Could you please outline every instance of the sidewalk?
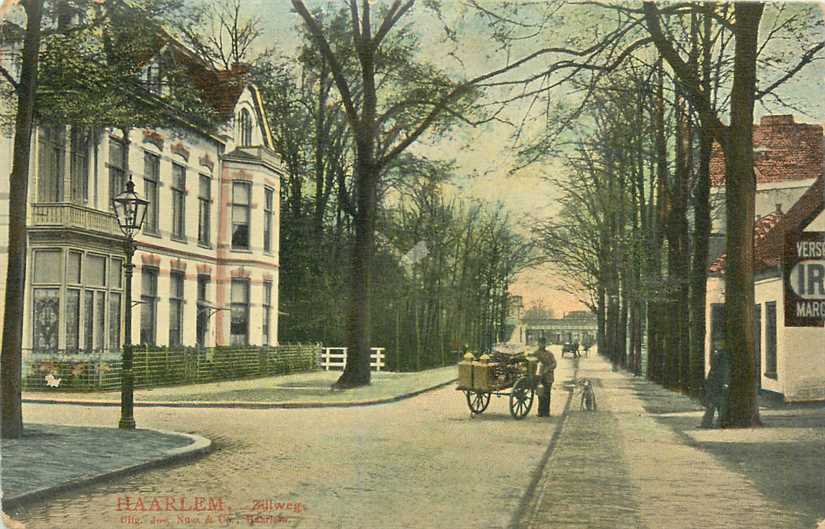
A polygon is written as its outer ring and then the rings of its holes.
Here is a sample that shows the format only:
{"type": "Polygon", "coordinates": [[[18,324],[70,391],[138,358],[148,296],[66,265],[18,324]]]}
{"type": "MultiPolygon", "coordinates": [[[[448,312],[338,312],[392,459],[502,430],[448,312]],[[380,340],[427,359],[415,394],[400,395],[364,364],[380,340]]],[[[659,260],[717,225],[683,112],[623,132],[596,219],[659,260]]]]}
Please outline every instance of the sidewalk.
{"type": "MultiPolygon", "coordinates": [[[[339,371],[319,371],[272,377],[181,386],[135,390],[135,406],[265,408],[288,408],[339,407],[378,404],[404,399],[448,384],[456,379],[457,370],[455,365],[413,373],[373,372],[371,385],[342,391],[331,391],[330,386],[341,376],[339,371]]],[[[23,395],[23,402],[115,406],[120,406],[120,392],[78,392],[43,391],[33,392],[25,391],[23,395]]]]}
{"type": "Polygon", "coordinates": [[[211,441],[201,436],[155,430],[139,429],[130,431],[111,428],[66,426],[47,424],[26,424],[23,438],[0,441],[0,454],[2,458],[2,496],[5,511],[17,504],[42,498],[58,492],[94,482],[132,473],[164,464],[168,464],[205,454],[210,449],[211,441]]]}
{"type": "Polygon", "coordinates": [[[775,408],[762,410],[763,429],[709,430],[697,429],[703,412],[695,401],[623,372],[611,372],[610,364],[595,355],[580,361],[578,376],[593,379],[597,394],[598,412],[581,411],[575,399],[564,423],[558,441],[523,517],[516,524],[523,528],[631,528],[668,529],[766,527],[814,529],[825,516],[825,480],[822,476],[822,462],[825,455],[825,408],[775,408]]]}

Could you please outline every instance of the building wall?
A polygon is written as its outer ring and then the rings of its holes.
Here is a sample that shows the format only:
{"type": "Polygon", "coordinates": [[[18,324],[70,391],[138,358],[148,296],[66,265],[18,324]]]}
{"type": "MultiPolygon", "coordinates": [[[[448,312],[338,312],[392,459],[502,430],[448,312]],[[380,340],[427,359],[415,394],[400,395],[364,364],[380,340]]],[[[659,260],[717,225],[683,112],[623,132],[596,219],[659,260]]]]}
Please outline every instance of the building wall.
{"type": "MultiPolygon", "coordinates": [[[[824,400],[825,394],[825,327],[795,327],[784,329],[786,347],[788,352],[786,362],[789,375],[789,386],[786,390],[785,399],[791,401],[824,400]]],[[[808,232],[815,231],[825,231],[825,212],[821,212],[804,230],[808,232]]]]}
{"type": "MultiPolygon", "coordinates": [[[[760,381],[762,389],[782,394],[786,401],[825,400],[825,363],[823,359],[825,339],[825,327],[785,327],[784,322],[784,296],[782,279],[778,269],[774,276],[760,279],[755,282],[755,303],[760,305],[761,321],[760,331],[758,337],[760,341],[760,381]],[[768,349],[767,344],[767,313],[766,306],[767,302],[775,302],[777,312],[776,329],[777,337],[776,360],[777,368],[775,377],[766,375],[768,349]]],[[[708,278],[706,316],[705,363],[707,371],[709,364],[709,356],[712,349],[712,331],[711,308],[714,303],[724,303],[724,280],[718,276],[708,278]]],[[[806,231],[822,231],[825,226],[825,213],[821,213],[806,229],[806,231]]]]}
{"type": "MultiPolygon", "coordinates": [[[[806,179],[804,180],[791,180],[784,182],[758,183],[755,199],[755,214],[760,217],[776,211],[778,206],[783,212],[787,212],[812,185],[815,179],[806,179]]],[[[723,188],[714,188],[714,198],[712,204],[712,234],[726,234],[725,194],[723,188]]],[[[720,239],[724,242],[724,236],[720,239]]]]}
{"type": "Polygon", "coordinates": [[[759,336],[760,344],[760,378],[761,388],[778,393],[787,394],[789,387],[793,382],[794,377],[789,365],[794,349],[787,343],[788,333],[784,325],[784,302],[781,276],[755,282],[755,303],[760,305],[761,323],[759,336]],[[768,349],[767,345],[767,313],[766,306],[768,302],[776,302],[776,324],[777,342],[776,355],[777,368],[775,377],[766,375],[768,349]]]}
{"type": "MultiPolygon", "coordinates": [[[[148,172],[145,155],[152,154],[159,159],[157,196],[158,230],[152,234],[146,228],[135,237],[139,247],[134,259],[132,300],[139,303],[143,292],[142,271],[149,267],[158,271],[156,307],[155,345],[168,345],[170,338],[170,296],[173,271],[184,273],[181,344],[189,346],[196,345],[196,322],[200,308],[198,301],[198,275],[208,275],[207,300],[216,312],[210,319],[205,346],[229,345],[229,286],[233,277],[245,277],[250,279],[249,345],[264,345],[264,280],[272,283],[269,330],[269,345],[278,344],[278,278],[280,183],[278,162],[271,152],[253,146],[240,162],[224,161],[224,151],[236,148],[232,132],[237,131],[232,118],[224,130],[228,135],[217,138],[195,131],[133,129],[129,135],[129,168],[138,193],[145,198],[148,172]],[[231,179],[241,175],[253,184],[250,207],[252,240],[248,250],[239,251],[231,247],[231,226],[221,225],[221,221],[231,223],[231,179]],[[173,169],[177,165],[185,170],[183,236],[173,236],[173,169]],[[208,241],[199,241],[200,180],[202,175],[210,180],[208,241]],[[263,250],[262,230],[266,187],[272,190],[272,247],[270,251],[263,250]]],[[[74,250],[82,251],[84,267],[86,254],[101,256],[106,259],[108,285],[101,289],[101,301],[106,307],[89,322],[101,323],[103,332],[92,339],[93,348],[112,349],[118,331],[122,342],[123,325],[109,329],[123,320],[125,279],[108,276],[120,268],[118,260],[123,257],[122,237],[110,211],[110,169],[109,150],[112,143],[123,140],[121,130],[105,130],[94,136],[88,152],[89,168],[88,202],[69,206],[71,185],[71,143],[67,133],[65,148],[66,165],[62,177],[64,189],[63,201],[44,206],[94,220],[77,228],[43,221],[44,202],[39,195],[41,137],[37,132],[33,137],[28,209],[29,243],[24,331],[24,348],[35,348],[33,295],[36,288],[59,292],[59,330],[57,339],[44,341],[64,350],[71,341],[67,331],[67,292],[79,288],[82,305],[88,284],[73,285],[65,278],[68,252],[74,250]],[[34,257],[45,250],[60,250],[60,278],[57,283],[37,284],[34,280],[34,257]],[[109,312],[109,304],[117,301],[119,295],[121,316],[109,312]]],[[[0,180],[0,295],[4,295],[7,254],[8,215],[8,177],[0,180]]],[[[0,141],[0,166],[10,173],[12,138],[4,135],[0,141]]],[[[132,343],[140,343],[142,306],[136,303],[132,311],[132,343]]],[[[250,111],[253,121],[252,145],[264,142],[267,133],[258,127],[260,113],[250,111]]],[[[246,89],[238,106],[252,107],[254,100],[252,92],[246,89]]],[[[87,312],[82,306],[79,317],[82,335],[87,312]]],[[[80,338],[78,348],[87,349],[85,340],[80,338]]]]}

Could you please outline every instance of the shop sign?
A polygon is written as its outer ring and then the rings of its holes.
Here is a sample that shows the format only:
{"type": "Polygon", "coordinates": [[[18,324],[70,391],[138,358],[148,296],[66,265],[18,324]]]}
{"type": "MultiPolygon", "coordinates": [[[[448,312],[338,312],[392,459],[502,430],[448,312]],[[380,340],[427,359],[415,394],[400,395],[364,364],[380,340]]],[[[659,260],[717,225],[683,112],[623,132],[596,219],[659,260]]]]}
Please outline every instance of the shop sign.
{"type": "Polygon", "coordinates": [[[783,263],[785,327],[820,326],[825,325],[825,232],[798,232],[787,234],[783,263]]]}

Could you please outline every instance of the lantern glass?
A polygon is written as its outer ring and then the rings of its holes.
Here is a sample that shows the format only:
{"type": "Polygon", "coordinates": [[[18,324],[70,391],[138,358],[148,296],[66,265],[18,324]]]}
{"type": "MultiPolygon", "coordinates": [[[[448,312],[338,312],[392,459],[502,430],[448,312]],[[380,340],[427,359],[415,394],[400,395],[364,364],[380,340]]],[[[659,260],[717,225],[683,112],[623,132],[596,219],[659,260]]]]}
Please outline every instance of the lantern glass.
{"type": "Polygon", "coordinates": [[[116,196],[112,201],[118,224],[122,232],[128,237],[132,238],[141,228],[145,218],[148,201],[140,198],[134,190],[134,186],[133,181],[129,180],[125,191],[116,196]]]}

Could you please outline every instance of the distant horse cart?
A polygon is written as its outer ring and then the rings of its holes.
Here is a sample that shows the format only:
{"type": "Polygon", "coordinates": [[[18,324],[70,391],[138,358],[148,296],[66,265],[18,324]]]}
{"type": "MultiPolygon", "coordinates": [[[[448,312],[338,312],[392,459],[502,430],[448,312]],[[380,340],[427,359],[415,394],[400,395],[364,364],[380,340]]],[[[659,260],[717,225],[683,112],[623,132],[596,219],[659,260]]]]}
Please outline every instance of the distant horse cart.
{"type": "Polygon", "coordinates": [[[467,353],[459,364],[459,377],[457,390],[464,392],[468,407],[472,416],[479,415],[487,409],[492,395],[508,397],[510,413],[515,420],[523,419],[530,411],[534,400],[537,360],[522,353],[512,353],[494,352],[489,355],[485,354],[478,359],[471,353],[467,353]]]}
{"type": "Polygon", "coordinates": [[[565,342],[562,346],[562,351],[561,356],[563,359],[565,355],[568,354],[574,357],[578,356],[578,343],[565,342]]]}

